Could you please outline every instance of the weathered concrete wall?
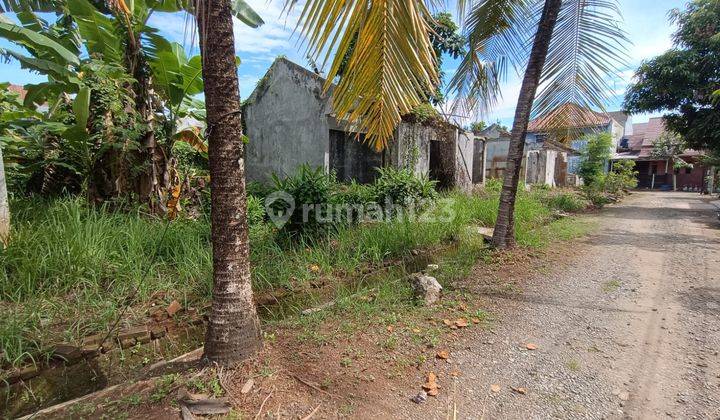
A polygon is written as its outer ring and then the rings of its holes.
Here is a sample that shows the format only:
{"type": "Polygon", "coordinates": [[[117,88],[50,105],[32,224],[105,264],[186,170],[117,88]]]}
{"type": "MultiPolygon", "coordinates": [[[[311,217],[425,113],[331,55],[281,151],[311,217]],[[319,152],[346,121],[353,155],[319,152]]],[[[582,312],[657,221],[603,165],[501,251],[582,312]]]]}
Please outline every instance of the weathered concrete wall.
{"type": "Polygon", "coordinates": [[[463,130],[457,130],[455,138],[456,142],[455,151],[456,149],[455,172],[454,180],[456,188],[463,190],[471,190],[473,183],[473,172],[475,144],[475,138],[472,132],[467,132],[463,130]]]}
{"type": "Polygon", "coordinates": [[[539,150],[531,150],[527,152],[526,159],[525,183],[530,184],[547,185],[553,187],[566,185],[567,181],[567,153],[554,150],[543,149],[539,150]]]}
{"type": "Polygon", "coordinates": [[[385,152],[385,164],[391,166],[398,168],[408,168],[413,170],[416,175],[428,176],[430,167],[430,142],[436,138],[437,134],[433,128],[419,124],[413,124],[405,122],[401,122],[396,129],[394,137],[385,152]]]}
{"type": "Polygon", "coordinates": [[[476,184],[484,182],[484,165],[485,157],[484,155],[485,141],[475,138],[473,148],[472,180],[472,184],[476,184]]]}
{"type": "Polygon", "coordinates": [[[301,164],[306,163],[314,167],[321,166],[327,170],[329,163],[329,132],[330,128],[327,116],[330,112],[330,101],[328,96],[322,93],[323,79],[301,67],[285,59],[277,59],[244,106],[245,129],[249,140],[246,150],[246,175],[248,180],[267,182],[273,172],[281,176],[293,174],[301,164]]]}
{"type": "Polygon", "coordinates": [[[507,158],[509,151],[509,141],[501,139],[499,140],[488,140],[486,145],[485,168],[485,173],[486,179],[497,178],[503,178],[507,165],[507,158]]]}
{"type": "Polygon", "coordinates": [[[356,134],[337,130],[330,130],[329,165],[329,169],[335,171],[338,180],[344,182],[356,181],[359,183],[372,183],[379,175],[376,169],[382,166],[382,154],[377,152],[370,146],[364,143],[364,136],[360,134],[360,138],[356,138],[356,134]]]}

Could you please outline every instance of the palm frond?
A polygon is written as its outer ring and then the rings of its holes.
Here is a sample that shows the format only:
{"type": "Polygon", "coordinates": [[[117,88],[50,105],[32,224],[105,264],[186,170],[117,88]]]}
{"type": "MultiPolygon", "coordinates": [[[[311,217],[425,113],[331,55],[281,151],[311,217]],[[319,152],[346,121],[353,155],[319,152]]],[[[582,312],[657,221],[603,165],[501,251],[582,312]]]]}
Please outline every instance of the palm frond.
{"type": "MultiPolygon", "coordinates": [[[[506,78],[508,68],[520,69],[527,60],[529,42],[534,28],[532,19],[535,15],[532,11],[537,2],[530,0],[483,0],[472,5],[467,16],[463,18],[463,30],[468,40],[469,48],[448,86],[448,95],[456,97],[454,109],[464,114],[481,113],[493,106],[500,95],[500,82],[506,78]]],[[[458,11],[464,11],[468,6],[465,0],[458,0],[458,11]]]]}
{"type": "Polygon", "coordinates": [[[566,127],[581,126],[584,119],[582,108],[605,110],[606,103],[613,96],[610,81],[624,66],[628,58],[626,47],[629,41],[625,32],[620,26],[620,11],[616,0],[565,0],[555,27],[546,63],[543,70],[540,87],[533,109],[534,116],[545,116],[565,104],[575,104],[581,107],[570,106],[562,108],[568,112],[554,113],[554,121],[549,122],[549,126],[566,127]]]}
{"type": "MultiPolygon", "coordinates": [[[[432,92],[438,78],[435,62],[436,58],[430,40],[428,19],[431,15],[422,0],[307,0],[304,5],[298,25],[307,43],[308,55],[313,58],[321,58],[324,63],[334,54],[328,75],[327,90],[337,74],[353,41],[355,45],[340,81],[333,93],[333,105],[337,118],[367,131],[366,141],[379,149],[385,147],[402,115],[408,113],[425,99],[425,92],[432,92]]],[[[286,5],[292,7],[294,0],[287,0],[286,5]]]]}

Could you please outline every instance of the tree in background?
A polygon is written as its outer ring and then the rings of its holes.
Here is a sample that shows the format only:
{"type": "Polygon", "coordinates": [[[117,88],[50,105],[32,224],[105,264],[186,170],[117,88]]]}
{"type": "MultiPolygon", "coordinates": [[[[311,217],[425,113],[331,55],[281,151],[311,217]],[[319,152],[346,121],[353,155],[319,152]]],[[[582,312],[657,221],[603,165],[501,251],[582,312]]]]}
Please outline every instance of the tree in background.
{"type": "Polygon", "coordinates": [[[445,97],[442,91],[443,89],[445,74],[442,69],[443,61],[443,55],[446,54],[455,59],[466,54],[466,49],[467,41],[459,31],[458,25],[454,22],[450,13],[442,12],[434,15],[430,23],[431,30],[430,34],[430,38],[436,58],[436,70],[439,76],[439,82],[434,92],[429,93],[429,99],[432,104],[437,105],[445,102],[445,97]]]}
{"type": "Polygon", "coordinates": [[[657,57],[642,64],[636,72],[635,83],[629,87],[625,97],[624,108],[631,113],[669,111],[664,118],[668,129],[681,135],[691,148],[720,150],[720,99],[720,61],[720,3],[716,0],[694,0],[689,2],[684,10],[675,9],[671,13],[672,20],[679,26],[673,37],[674,48],[657,57]]]}
{"type": "Polygon", "coordinates": [[[665,131],[653,142],[651,153],[651,157],[657,159],[666,161],[666,170],[667,172],[672,164],[673,190],[677,191],[677,176],[676,171],[683,168],[692,166],[680,157],[687,148],[687,144],[681,136],[673,132],[665,131]]]}
{"type": "Polygon", "coordinates": [[[483,121],[477,121],[470,124],[470,131],[471,131],[475,134],[477,134],[481,132],[486,128],[487,128],[487,124],[483,121]]]}

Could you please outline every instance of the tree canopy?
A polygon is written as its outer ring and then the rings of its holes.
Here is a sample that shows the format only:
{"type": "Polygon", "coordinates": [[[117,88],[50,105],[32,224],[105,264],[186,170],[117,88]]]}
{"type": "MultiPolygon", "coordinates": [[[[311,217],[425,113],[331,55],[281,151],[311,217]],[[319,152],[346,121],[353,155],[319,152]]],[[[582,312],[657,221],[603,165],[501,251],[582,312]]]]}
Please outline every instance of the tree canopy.
{"type": "Polygon", "coordinates": [[[700,149],[709,149],[720,150],[720,102],[717,98],[717,92],[720,88],[720,3],[716,0],[693,0],[683,11],[676,9],[671,12],[671,19],[679,26],[673,37],[674,47],[665,53],[642,64],[636,73],[636,82],[629,87],[625,99],[624,108],[630,113],[668,111],[664,118],[669,129],[683,136],[689,147],[700,149]]]}

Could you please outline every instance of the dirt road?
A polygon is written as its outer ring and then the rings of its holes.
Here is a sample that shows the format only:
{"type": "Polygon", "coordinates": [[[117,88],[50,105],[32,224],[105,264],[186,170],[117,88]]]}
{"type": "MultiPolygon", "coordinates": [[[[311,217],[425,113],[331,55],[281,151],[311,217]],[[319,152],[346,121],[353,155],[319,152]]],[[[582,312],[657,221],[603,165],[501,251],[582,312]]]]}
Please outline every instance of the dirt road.
{"type": "Polygon", "coordinates": [[[410,418],[445,418],[456,409],[457,418],[681,418],[720,419],[720,229],[713,208],[694,193],[637,193],[622,204],[606,210],[599,216],[599,228],[579,246],[578,253],[564,269],[547,274],[537,274],[523,283],[521,293],[493,297],[500,315],[493,330],[474,337],[453,359],[461,375],[446,387],[448,397],[409,409],[402,414],[410,418]],[[537,350],[527,350],[528,342],[537,345],[537,350]],[[492,392],[491,384],[498,384],[501,388],[492,392]]]}

